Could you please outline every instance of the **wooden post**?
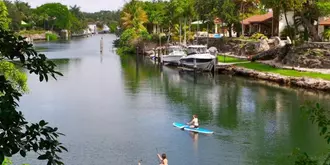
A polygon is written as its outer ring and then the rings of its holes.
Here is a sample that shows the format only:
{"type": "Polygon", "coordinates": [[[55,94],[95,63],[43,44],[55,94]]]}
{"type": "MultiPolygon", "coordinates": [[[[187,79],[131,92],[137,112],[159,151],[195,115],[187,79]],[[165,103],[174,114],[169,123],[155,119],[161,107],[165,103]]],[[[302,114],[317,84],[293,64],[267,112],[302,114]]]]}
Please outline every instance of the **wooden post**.
{"type": "Polygon", "coordinates": [[[197,64],[196,59],[195,57],[193,61],[194,63],[194,67],[193,65],[194,70],[194,74],[196,74],[197,70],[197,64]]]}
{"type": "Polygon", "coordinates": [[[165,47],[164,50],[165,54],[164,52],[164,55],[168,55],[167,47],[165,47]]]}
{"type": "Polygon", "coordinates": [[[102,54],[103,50],[103,37],[101,37],[100,44],[100,51],[102,54]]]}
{"type": "Polygon", "coordinates": [[[213,65],[213,72],[212,70],[213,75],[213,77],[216,72],[217,64],[218,64],[218,60],[217,55],[216,58],[212,61],[214,62],[213,65]]]}
{"type": "Polygon", "coordinates": [[[143,45],[143,59],[145,55],[145,42],[143,45]]]}
{"type": "Polygon", "coordinates": [[[195,57],[193,61],[194,63],[194,69],[197,68],[196,58],[195,57]]]}
{"type": "Polygon", "coordinates": [[[158,58],[158,64],[160,64],[160,61],[161,51],[162,50],[158,49],[158,55],[157,60],[158,58]]]}
{"type": "Polygon", "coordinates": [[[154,61],[156,64],[157,57],[156,59],[157,55],[157,52],[155,48],[153,48],[154,56],[154,61]]]}
{"type": "Polygon", "coordinates": [[[160,65],[163,65],[163,54],[161,54],[160,57],[160,65]]]}
{"type": "Polygon", "coordinates": [[[209,39],[209,24],[207,22],[207,44],[206,45],[208,49],[209,39]]]}
{"type": "Polygon", "coordinates": [[[136,47],[136,72],[138,72],[138,64],[139,66],[138,57],[138,47],[136,47]]]}

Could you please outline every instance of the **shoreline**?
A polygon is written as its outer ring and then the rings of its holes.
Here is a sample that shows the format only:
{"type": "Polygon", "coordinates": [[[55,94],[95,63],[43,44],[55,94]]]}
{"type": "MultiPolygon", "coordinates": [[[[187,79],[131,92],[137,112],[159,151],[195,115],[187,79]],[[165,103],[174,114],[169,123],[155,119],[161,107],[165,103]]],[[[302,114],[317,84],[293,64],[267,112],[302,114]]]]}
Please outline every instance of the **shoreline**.
{"type": "Polygon", "coordinates": [[[325,80],[321,79],[317,79],[305,77],[297,77],[285,76],[273,73],[263,72],[258,71],[241,67],[233,66],[229,66],[227,67],[223,67],[218,70],[219,75],[220,74],[228,74],[240,76],[244,77],[248,77],[261,80],[277,83],[278,84],[287,86],[292,87],[298,87],[307,89],[318,90],[328,92],[330,91],[330,81],[325,80]]]}

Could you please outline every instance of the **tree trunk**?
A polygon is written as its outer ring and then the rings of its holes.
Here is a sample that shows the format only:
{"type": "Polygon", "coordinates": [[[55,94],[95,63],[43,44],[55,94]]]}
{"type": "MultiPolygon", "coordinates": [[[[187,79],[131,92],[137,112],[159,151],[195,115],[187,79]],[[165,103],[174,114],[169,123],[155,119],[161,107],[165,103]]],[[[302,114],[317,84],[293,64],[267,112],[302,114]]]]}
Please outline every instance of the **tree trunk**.
{"type": "Polygon", "coordinates": [[[272,27],[272,36],[279,36],[278,29],[279,12],[279,9],[277,8],[273,8],[273,12],[272,27]]]}
{"type": "Polygon", "coordinates": [[[161,33],[160,32],[160,27],[157,23],[156,25],[157,29],[157,34],[161,33]]]}
{"type": "Polygon", "coordinates": [[[310,19],[308,19],[305,17],[304,17],[303,13],[300,13],[300,14],[302,21],[305,25],[305,27],[307,27],[310,34],[312,38],[312,41],[315,41],[320,42],[321,40],[321,39],[317,32],[316,27],[312,24],[310,19]]]}
{"type": "Polygon", "coordinates": [[[185,16],[184,21],[184,45],[186,45],[187,41],[187,31],[186,26],[187,22],[187,18],[185,16]]]}
{"type": "Polygon", "coordinates": [[[181,43],[181,39],[182,33],[181,35],[182,29],[182,22],[180,17],[179,21],[180,19],[180,26],[179,33],[180,37],[179,35],[180,45],[181,43]]]}
{"type": "Polygon", "coordinates": [[[232,38],[232,24],[229,24],[229,28],[228,26],[229,30],[229,37],[232,38]]]}
{"type": "Polygon", "coordinates": [[[291,32],[291,27],[289,23],[287,18],[287,14],[286,5],[284,5],[284,15],[286,22],[286,28],[287,28],[289,33],[289,37],[292,39],[293,38],[291,32]]]}
{"type": "Polygon", "coordinates": [[[167,45],[168,44],[169,44],[171,36],[171,26],[169,26],[168,31],[167,45]]]}
{"type": "Polygon", "coordinates": [[[156,29],[157,31],[156,26],[153,22],[153,34],[156,34],[156,29]]]}
{"type": "Polygon", "coordinates": [[[189,28],[189,32],[191,32],[191,25],[192,19],[190,17],[188,23],[189,28]]]}

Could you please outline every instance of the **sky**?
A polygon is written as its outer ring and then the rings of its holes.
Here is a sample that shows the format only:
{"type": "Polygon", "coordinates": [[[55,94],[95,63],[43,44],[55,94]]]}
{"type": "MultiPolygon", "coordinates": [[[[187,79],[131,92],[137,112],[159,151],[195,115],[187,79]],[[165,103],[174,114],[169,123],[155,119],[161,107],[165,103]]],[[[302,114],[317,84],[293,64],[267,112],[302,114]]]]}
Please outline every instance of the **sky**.
{"type": "Polygon", "coordinates": [[[61,3],[65,5],[72,6],[76,4],[78,6],[80,6],[82,11],[87,12],[96,12],[102,10],[115,10],[120,9],[127,0],[21,0],[27,2],[33,7],[33,8],[41,5],[45,3],[53,2],[57,2],[61,3]]]}

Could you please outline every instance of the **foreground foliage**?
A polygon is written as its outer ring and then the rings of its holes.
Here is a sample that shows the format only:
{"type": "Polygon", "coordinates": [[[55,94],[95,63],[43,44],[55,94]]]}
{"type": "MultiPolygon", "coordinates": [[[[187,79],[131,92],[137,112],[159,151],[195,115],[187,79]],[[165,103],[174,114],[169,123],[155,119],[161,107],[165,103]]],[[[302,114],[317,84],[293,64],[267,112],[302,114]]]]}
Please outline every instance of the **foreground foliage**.
{"type": "MultiPolygon", "coordinates": [[[[68,151],[58,140],[59,136],[64,134],[58,132],[58,128],[49,127],[46,121],[42,120],[37,123],[28,123],[21,112],[17,110],[19,100],[22,95],[22,91],[17,88],[20,84],[16,84],[11,79],[11,77],[15,77],[15,74],[11,75],[6,74],[6,72],[0,72],[0,163],[4,162],[5,157],[11,157],[19,153],[21,156],[25,157],[27,152],[34,152],[39,154],[38,160],[48,160],[48,165],[56,165],[63,164],[59,155],[63,150],[68,151]]],[[[63,75],[55,70],[56,65],[52,61],[48,61],[45,55],[39,54],[34,50],[32,45],[25,41],[23,37],[17,37],[11,32],[7,31],[0,27],[0,56],[1,60],[6,60],[11,61],[17,59],[19,60],[19,65],[28,70],[30,74],[35,74],[39,76],[40,81],[48,81],[49,77],[50,76],[56,79],[56,75],[63,75]]]]}
{"type": "MultiPolygon", "coordinates": [[[[329,146],[330,142],[330,111],[328,111],[322,107],[318,103],[314,105],[311,103],[306,104],[308,105],[302,106],[301,110],[308,114],[309,118],[312,122],[313,123],[317,124],[319,131],[320,136],[324,138],[328,144],[329,146]]],[[[295,165],[319,165],[321,162],[321,165],[329,165],[330,163],[330,152],[326,154],[326,156],[325,160],[317,160],[313,159],[305,152],[298,152],[297,160],[295,161],[295,165]]]]}

